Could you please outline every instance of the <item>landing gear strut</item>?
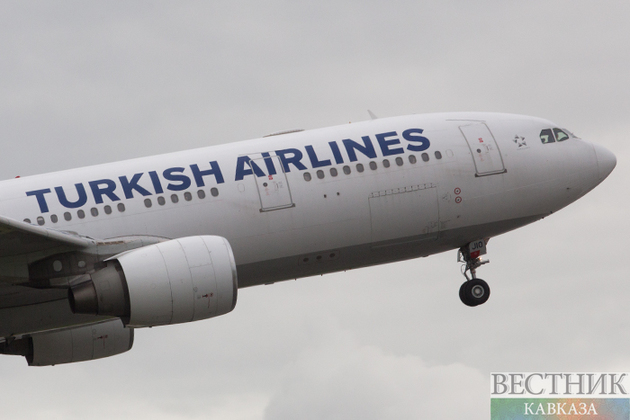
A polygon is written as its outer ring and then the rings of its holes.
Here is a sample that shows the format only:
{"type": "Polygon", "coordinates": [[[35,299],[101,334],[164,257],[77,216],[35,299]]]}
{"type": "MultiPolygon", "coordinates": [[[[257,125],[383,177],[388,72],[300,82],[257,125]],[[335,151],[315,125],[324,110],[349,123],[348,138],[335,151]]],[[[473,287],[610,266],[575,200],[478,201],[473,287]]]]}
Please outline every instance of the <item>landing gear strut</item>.
{"type": "Polygon", "coordinates": [[[472,307],[480,305],[486,302],[490,295],[490,289],[487,283],[483,280],[476,277],[476,271],[480,266],[489,262],[489,260],[482,260],[480,256],[486,253],[485,245],[487,240],[480,240],[466,244],[459,249],[458,256],[458,262],[463,262],[462,269],[462,274],[466,277],[466,281],[460,286],[459,294],[461,301],[466,305],[472,307]],[[470,271],[470,277],[466,274],[470,271]]]}

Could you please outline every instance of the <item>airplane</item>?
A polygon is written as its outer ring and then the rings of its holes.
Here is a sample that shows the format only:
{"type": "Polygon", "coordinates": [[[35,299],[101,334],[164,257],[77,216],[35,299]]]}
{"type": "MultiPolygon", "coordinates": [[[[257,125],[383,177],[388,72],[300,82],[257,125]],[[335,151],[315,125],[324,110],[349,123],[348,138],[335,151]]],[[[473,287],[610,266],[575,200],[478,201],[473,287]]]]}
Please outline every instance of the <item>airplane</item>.
{"type": "Polygon", "coordinates": [[[44,366],[91,360],[123,353],[133,346],[134,329],[196,321],[226,314],[234,309],[240,288],[416,258],[456,249],[466,279],[459,289],[460,300],[471,308],[485,303],[491,293],[488,284],[476,275],[490,238],[544,218],[582,197],[605,179],[616,166],[616,156],[604,147],[578,138],[569,131],[543,119],[511,114],[458,112],[378,118],[328,128],[279,132],[257,139],[2,181],[0,192],[0,353],[24,356],[30,366],[44,366]]]}

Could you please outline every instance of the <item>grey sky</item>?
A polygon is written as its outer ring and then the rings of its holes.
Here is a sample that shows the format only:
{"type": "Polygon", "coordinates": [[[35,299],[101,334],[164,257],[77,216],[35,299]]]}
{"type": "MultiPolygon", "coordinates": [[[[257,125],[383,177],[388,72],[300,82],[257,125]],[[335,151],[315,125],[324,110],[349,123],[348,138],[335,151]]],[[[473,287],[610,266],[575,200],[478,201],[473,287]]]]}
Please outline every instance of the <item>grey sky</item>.
{"type": "Polygon", "coordinates": [[[0,399],[3,419],[202,419],[488,419],[490,371],[630,371],[630,325],[627,263],[630,106],[630,5],[627,1],[565,0],[514,2],[427,1],[249,2],[0,2],[0,97],[1,179],[257,137],[283,129],[320,127],[368,119],[367,108],[382,117],[436,111],[491,111],[520,113],[547,118],[616,152],[619,164],[608,180],[577,203],[538,223],[493,239],[488,246],[491,263],[479,271],[493,289],[489,303],[473,309],[460,304],[457,292],[462,281],[455,251],[407,262],[242,290],[234,313],[192,324],[137,331],[134,347],[129,353],[100,361],[48,368],[28,368],[21,357],[0,357],[0,399]]]}

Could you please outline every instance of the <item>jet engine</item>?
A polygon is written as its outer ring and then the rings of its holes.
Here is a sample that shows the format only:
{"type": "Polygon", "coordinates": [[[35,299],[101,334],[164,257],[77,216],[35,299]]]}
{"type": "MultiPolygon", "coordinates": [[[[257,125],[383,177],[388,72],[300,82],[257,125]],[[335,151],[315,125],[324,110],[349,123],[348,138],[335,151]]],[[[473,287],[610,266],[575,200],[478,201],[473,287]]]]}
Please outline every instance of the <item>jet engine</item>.
{"type": "Polygon", "coordinates": [[[103,267],[91,274],[91,279],[69,289],[69,302],[74,313],[119,317],[127,327],[146,327],[190,322],[222,315],[232,311],[236,304],[238,283],[235,263],[231,247],[225,238],[216,236],[194,236],[166,241],[125,252],[106,260],[103,267]]]}

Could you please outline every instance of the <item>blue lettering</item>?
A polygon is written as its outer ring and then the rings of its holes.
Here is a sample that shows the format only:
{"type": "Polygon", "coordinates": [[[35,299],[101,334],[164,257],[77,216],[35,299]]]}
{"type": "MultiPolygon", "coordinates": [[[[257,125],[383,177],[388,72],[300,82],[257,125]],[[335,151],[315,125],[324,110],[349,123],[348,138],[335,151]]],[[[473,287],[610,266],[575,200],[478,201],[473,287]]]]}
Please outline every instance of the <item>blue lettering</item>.
{"type": "Polygon", "coordinates": [[[269,175],[273,175],[277,174],[277,173],[273,160],[268,152],[263,152],[262,155],[269,175]]]}
{"type": "Polygon", "coordinates": [[[420,144],[411,144],[407,145],[407,149],[413,151],[419,152],[428,149],[430,145],[430,141],[426,137],[417,135],[423,133],[423,129],[414,128],[403,131],[402,135],[404,139],[411,142],[416,142],[420,144]]]}
{"type": "Polygon", "coordinates": [[[305,147],[308,155],[313,168],[321,167],[325,166],[329,166],[331,165],[331,161],[329,160],[319,161],[314,149],[313,146],[309,145],[305,147]]]}
{"type": "MultiPolygon", "coordinates": [[[[193,177],[198,188],[206,185],[204,177],[213,175],[217,184],[225,183],[218,161],[209,161],[209,168],[203,170],[196,164],[191,164],[192,177],[184,175],[185,167],[174,167],[165,169],[160,175],[169,182],[165,189],[173,191],[187,190],[191,185],[193,177]]],[[[374,160],[377,155],[371,136],[361,136],[362,143],[349,139],[340,140],[351,163],[357,161],[359,154],[374,160]]],[[[313,168],[328,166],[345,162],[338,141],[328,142],[333,158],[320,160],[312,144],[303,147],[313,168]]],[[[115,191],[117,187],[116,181],[109,179],[101,179],[88,182],[96,204],[103,204],[105,195],[111,202],[120,200],[115,191]]],[[[302,162],[304,155],[302,151],[296,148],[289,148],[274,151],[285,173],[290,172],[292,166],[299,171],[308,169],[302,162]]],[[[405,150],[396,131],[374,134],[384,156],[403,154],[405,150]]],[[[70,201],[63,186],[53,187],[60,204],[66,208],[77,208],[87,204],[87,193],[83,183],[75,183],[76,201],[70,201]]],[[[126,200],[134,198],[134,192],[146,197],[153,193],[139,184],[144,172],[133,174],[130,180],[128,176],[118,177],[126,200]]],[[[406,149],[415,152],[427,150],[430,146],[429,138],[422,136],[424,130],[419,128],[411,128],[402,132],[402,138],[408,142],[406,149]]],[[[260,166],[248,156],[239,156],[237,160],[235,180],[240,182],[246,175],[267,176],[260,166]]],[[[45,195],[51,193],[50,188],[25,192],[27,196],[34,196],[42,213],[50,212],[45,195]]],[[[268,175],[275,175],[278,171],[274,161],[275,157],[268,152],[261,153],[268,175]]],[[[156,194],[165,193],[157,171],[149,171],[148,174],[156,194]]]]}
{"type": "Polygon", "coordinates": [[[351,162],[358,161],[357,156],[355,150],[359,151],[366,156],[370,158],[376,158],[376,153],[373,145],[369,136],[364,136],[362,137],[364,144],[362,145],[350,139],[346,139],[342,140],[346,150],[351,162]]]}
{"type": "Polygon", "coordinates": [[[133,198],[133,190],[135,190],[143,196],[152,195],[149,191],[142,187],[138,185],[138,182],[143,174],[144,173],[136,173],[132,178],[130,182],[126,176],[120,176],[119,179],[126,198],[128,199],[133,198]]]}
{"type": "Polygon", "coordinates": [[[396,137],[397,133],[393,131],[385,133],[377,134],[376,133],[376,137],[381,149],[383,156],[387,156],[399,154],[404,154],[404,149],[400,147],[391,149],[391,145],[400,144],[400,140],[396,137]],[[387,138],[392,138],[391,140],[387,140],[387,138]]]}
{"type": "Polygon", "coordinates": [[[206,186],[204,182],[203,177],[209,175],[214,175],[216,183],[219,184],[224,183],[224,179],[220,169],[216,161],[209,162],[211,169],[201,171],[197,164],[190,165],[197,186],[200,187],[206,186]]]}
{"type": "Polygon", "coordinates": [[[49,209],[46,202],[44,195],[51,192],[51,190],[49,189],[40,189],[42,190],[38,190],[26,192],[27,197],[28,196],[35,196],[39,205],[41,213],[45,213],[49,212],[49,209]]]}
{"type": "Polygon", "coordinates": [[[76,201],[72,202],[68,200],[64,190],[61,186],[55,187],[55,191],[57,195],[59,201],[61,205],[67,208],[77,208],[83,206],[87,201],[87,195],[83,184],[78,182],[75,186],[78,197],[76,201]]]}
{"type": "Polygon", "coordinates": [[[297,149],[293,148],[286,149],[278,150],[277,149],[276,153],[280,158],[285,173],[290,172],[289,164],[293,164],[298,170],[306,170],[307,168],[301,162],[303,155],[301,151],[297,149]],[[287,157],[287,155],[292,155],[291,157],[287,157]]]}
{"type": "Polygon", "coordinates": [[[175,167],[164,170],[163,176],[166,180],[175,182],[179,182],[179,184],[168,183],[167,189],[173,191],[180,191],[185,190],[190,187],[191,181],[189,177],[180,173],[184,172],[185,168],[181,167],[175,167]]]}
{"type": "Polygon", "coordinates": [[[116,190],[116,185],[114,181],[109,179],[102,179],[100,180],[90,181],[89,184],[93,194],[96,204],[102,204],[103,200],[102,196],[105,195],[112,201],[119,201],[120,199],[114,193],[115,188],[116,190]],[[100,186],[103,185],[103,187],[100,186]]]}
{"type": "Polygon", "coordinates": [[[338,144],[334,141],[332,141],[328,143],[333,153],[333,156],[335,160],[336,164],[340,164],[344,163],[343,157],[342,157],[338,144]]]}
{"type": "Polygon", "coordinates": [[[158,175],[156,171],[151,171],[150,170],[149,175],[152,181],[153,186],[156,194],[161,194],[164,192],[158,175]]]}
{"type": "Polygon", "coordinates": [[[254,174],[255,173],[258,178],[266,175],[264,173],[253,160],[247,156],[240,156],[237,160],[237,164],[235,180],[238,181],[242,180],[245,176],[254,174]],[[246,164],[252,169],[246,169],[244,164],[246,164]]]}

